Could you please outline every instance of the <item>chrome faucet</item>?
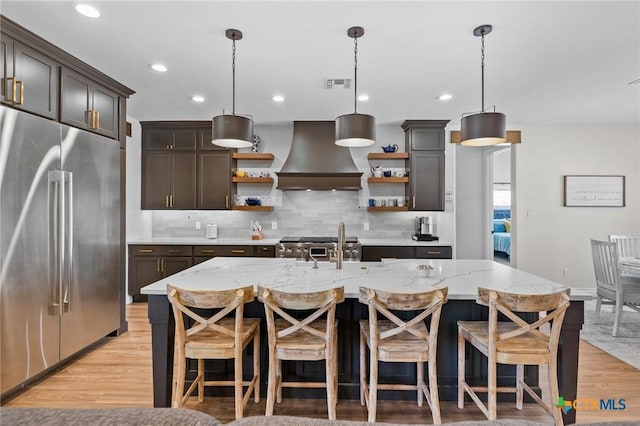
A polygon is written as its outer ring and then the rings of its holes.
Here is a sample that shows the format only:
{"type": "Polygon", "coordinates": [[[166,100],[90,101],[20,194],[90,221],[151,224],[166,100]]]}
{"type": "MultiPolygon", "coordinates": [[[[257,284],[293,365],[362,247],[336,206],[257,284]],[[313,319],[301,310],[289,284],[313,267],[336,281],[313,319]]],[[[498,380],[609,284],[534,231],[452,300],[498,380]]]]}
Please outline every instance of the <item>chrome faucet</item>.
{"type": "Polygon", "coordinates": [[[341,222],[338,226],[338,230],[337,245],[336,252],[334,257],[330,257],[330,262],[336,263],[336,269],[342,269],[343,257],[344,259],[343,245],[345,244],[346,236],[346,231],[344,222],[341,222]]]}

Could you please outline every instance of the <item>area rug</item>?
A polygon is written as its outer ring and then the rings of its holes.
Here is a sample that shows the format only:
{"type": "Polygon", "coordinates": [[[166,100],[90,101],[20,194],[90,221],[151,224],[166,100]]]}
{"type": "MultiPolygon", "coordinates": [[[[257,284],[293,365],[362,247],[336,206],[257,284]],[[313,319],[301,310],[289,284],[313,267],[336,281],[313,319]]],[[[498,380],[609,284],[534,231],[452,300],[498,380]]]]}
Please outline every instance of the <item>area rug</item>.
{"type": "Polygon", "coordinates": [[[618,329],[618,337],[612,337],[614,315],[612,312],[612,306],[602,305],[599,319],[597,323],[594,322],[595,316],[595,300],[585,302],[585,322],[581,334],[582,339],[632,366],[637,369],[640,369],[640,314],[632,310],[625,309],[622,315],[622,319],[618,329]]]}

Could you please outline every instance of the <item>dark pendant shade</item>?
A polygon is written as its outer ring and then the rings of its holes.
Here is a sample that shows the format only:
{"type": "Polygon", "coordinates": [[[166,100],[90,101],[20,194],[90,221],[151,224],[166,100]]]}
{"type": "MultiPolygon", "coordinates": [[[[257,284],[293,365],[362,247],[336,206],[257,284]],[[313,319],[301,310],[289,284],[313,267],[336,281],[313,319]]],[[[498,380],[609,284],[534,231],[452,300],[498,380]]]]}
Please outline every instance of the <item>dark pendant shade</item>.
{"type": "Polygon", "coordinates": [[[354,113],[340,116],[335,119],[335,144],[340,146],[349,147],[363,147],[375,144],[375,118],[370,115],[354,113]]]}
{"type": "Polygon", "coordinates": [[[461,144],[468,146],[483,146],[494,145],[500,143],[505,142],[506,138],[506,115],[496,112],[481,112],[465,116],[461,120],[461,144]]]}
{"type": "Polygon", "coordinates": [[[213,127],[212,131],[213,137],[212,143],[215,145],[230,148],[247,148],[253,146],[253,120],[247,117],[236,115],[220,115],[213,118],[213,127]]]}

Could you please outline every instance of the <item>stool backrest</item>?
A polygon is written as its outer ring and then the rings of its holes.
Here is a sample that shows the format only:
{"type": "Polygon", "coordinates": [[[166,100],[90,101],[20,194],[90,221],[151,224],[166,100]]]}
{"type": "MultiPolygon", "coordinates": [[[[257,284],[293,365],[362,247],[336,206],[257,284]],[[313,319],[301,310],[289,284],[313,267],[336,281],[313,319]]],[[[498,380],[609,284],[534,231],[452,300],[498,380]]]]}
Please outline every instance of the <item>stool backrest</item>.
{"type": "Polygon", "coordinates": [[[177,343],[183,344],[186,338],[204,330],[211,330],[232,337],[237,341],[241,335],[243,320],[243,310],[244,304],[254,300],[255,296],[253,285],[242,288],[218,291],[210,290],[191,290],[179,288],[169,284],[167,288],[168,298],[172,306],[176,327],[176,337],[177,343]],[[223,318],[235,310],[235,332],[216,324],[223,318]],[[221,309],[210,317],[203,317],[193,309],[221,309]],[[190,326],[185,327],[184,314],[195,322],[190,326]]]}
{"type": "Polygon", "coordinates": [[[399,293],[382,291],[360,286],[359,293],[359,302],[369,306],[369,319],[371,339],[374,344],[380,341],[404,332],[408,332],[421,339],[432,342],[434,346],[437,341],[437,333],[442,305],[447,302],[448,287],[441,288],[419,293],[399,293]],[[407,321],[401,319],[391,310],[423,310],[418,315],[407,321]],[[396,326],[379,333],[378,326],[378,312],[396,326]],[[415,326],[422,322],[431,315],[431,319],[427,336],[415,326]]]}
{"type": "Polygon", "coordinates": [[[504,342],[511,338],[530,333],[547,343],[549,348],[552,352],[556,352],[561,328],[566,311],[570,304],[568,295],[569,289],[555,293],[543,294],[518,294],[483,288],[478,288],[478,294],[477,303],[489,306],[489,351],[495,350],[497,342],[504,342]],[[498,332],[498,313],[501,313],[518,327],[502,333],[498,332]],[[538,320],[529,323],[515,313],[520,312],[544,312],[544,315],[540,315],[538,320]],[[540,331],[540,327],[551,322],[551,331],[549,335],[540,331]]]}

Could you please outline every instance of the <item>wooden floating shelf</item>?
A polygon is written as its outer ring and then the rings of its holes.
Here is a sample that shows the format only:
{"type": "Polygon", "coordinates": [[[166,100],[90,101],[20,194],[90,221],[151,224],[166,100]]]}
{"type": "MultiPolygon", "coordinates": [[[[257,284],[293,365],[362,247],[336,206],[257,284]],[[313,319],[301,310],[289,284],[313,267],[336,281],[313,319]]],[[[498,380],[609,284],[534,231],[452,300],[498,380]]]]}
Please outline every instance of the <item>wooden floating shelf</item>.
{"type": "Polygon", "coordinates": [[[245,211],[265,211],[265,212],[273,210],[273,206],[232,206],[232,210],[245,211]]]}
{"type": "Polygon", "coordinates": [[[270,177],[233,177],[232,180],[233,183],[273,183],[274,179],[270,177]]]}
{"type": "Polygon", "coordinates": [[[247,160],[273,160],[275,156],[271,153],[241,153],[236,152],[232,153],[232,159],[247,160]]]}
{"type": "Polygon", "coordinates": [[[396,206],[394,207],[368,207],[367,210],[373,212],[381,212],[400,211],[408,211],[410,207],[406,206],[404,206],[400,207],[396,206]]]}
{"type": "Polygon", "coordinates": [[[409,178],[405,176],[405,177],[369,177],[368,179],[368,183],[407,183],[409,182],[409,178]]]}
{"type": "Polygon", "coordinates": [[[371,160],[372,159],[408,159],[409,157],[409,153],[407,152],[396,152],[392,153],[368,153],[368,154],[367,158],[371,160]]]}

